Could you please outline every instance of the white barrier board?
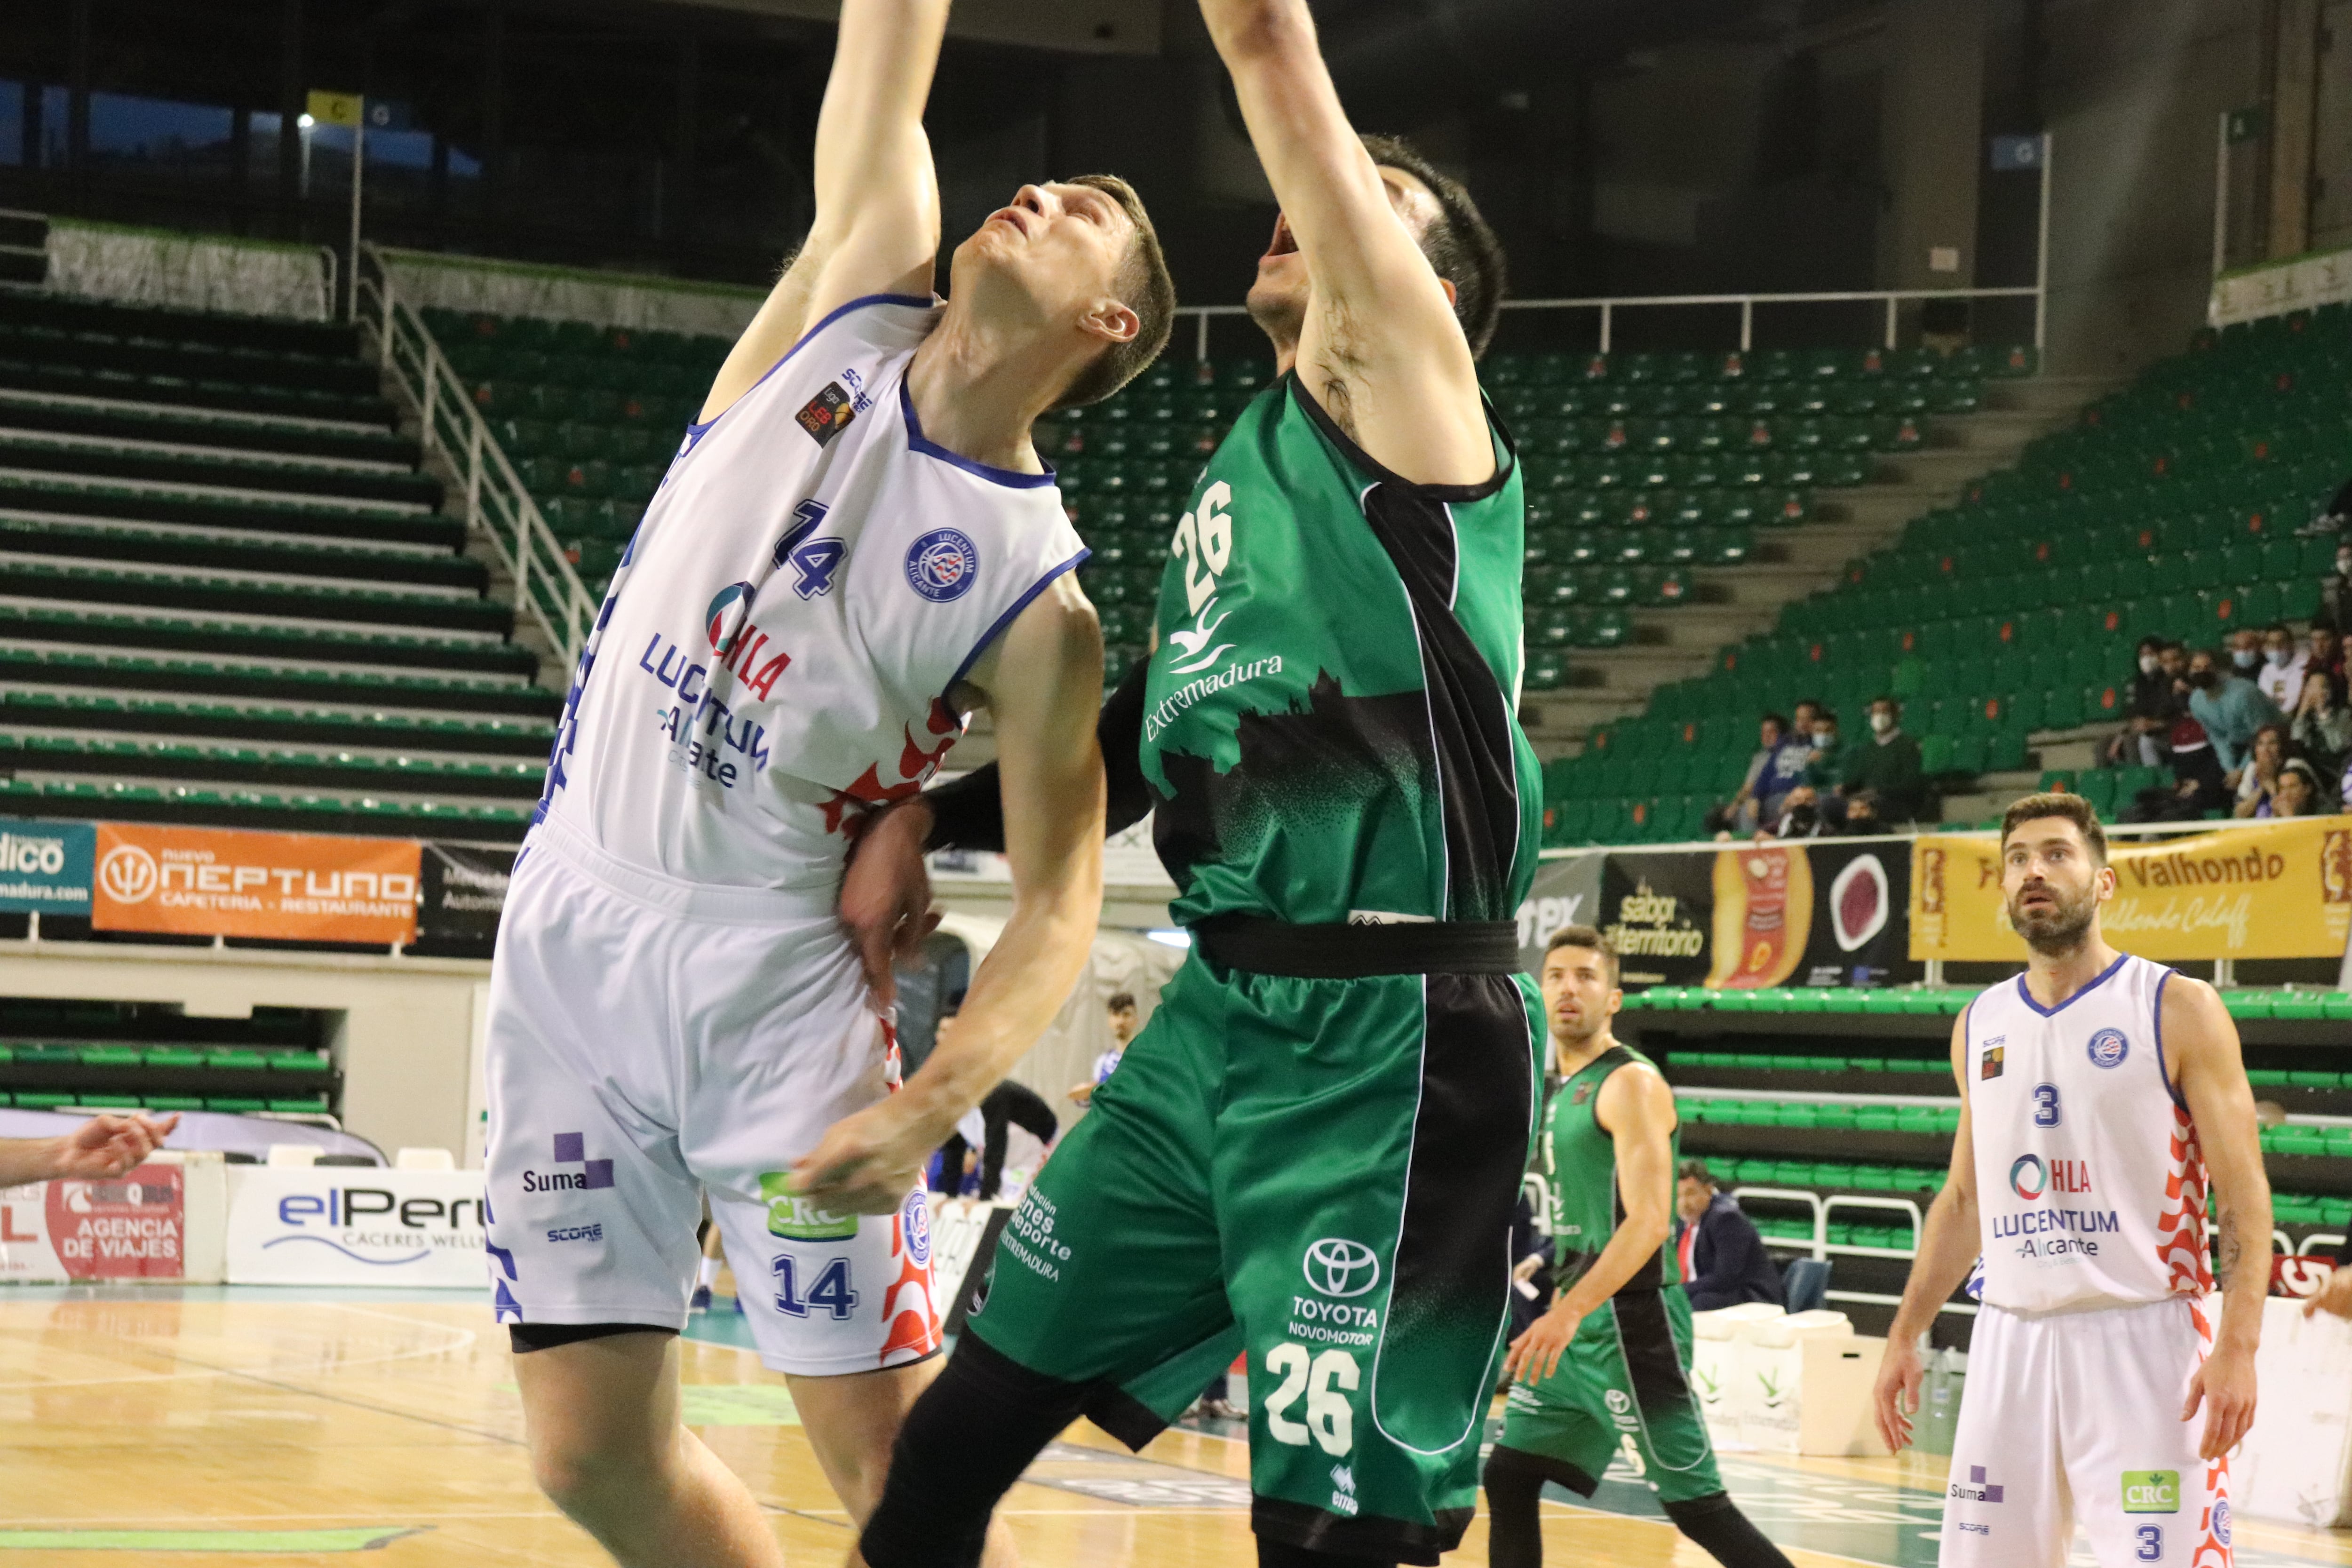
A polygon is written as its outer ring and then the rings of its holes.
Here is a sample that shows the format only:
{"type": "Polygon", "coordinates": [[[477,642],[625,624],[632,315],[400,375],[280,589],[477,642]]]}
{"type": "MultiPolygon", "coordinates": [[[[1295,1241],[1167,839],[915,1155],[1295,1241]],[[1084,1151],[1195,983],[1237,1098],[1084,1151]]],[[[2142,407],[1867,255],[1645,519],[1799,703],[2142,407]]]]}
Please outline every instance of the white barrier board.
{"type": "Polygon", "coordinates": [[[226,1279],[232,1284],[363,1285],[487,1289],[482,1173],[403,1171],[381,1167],[237,1167],[229,1168],[226,1258],[226,1279]]]}

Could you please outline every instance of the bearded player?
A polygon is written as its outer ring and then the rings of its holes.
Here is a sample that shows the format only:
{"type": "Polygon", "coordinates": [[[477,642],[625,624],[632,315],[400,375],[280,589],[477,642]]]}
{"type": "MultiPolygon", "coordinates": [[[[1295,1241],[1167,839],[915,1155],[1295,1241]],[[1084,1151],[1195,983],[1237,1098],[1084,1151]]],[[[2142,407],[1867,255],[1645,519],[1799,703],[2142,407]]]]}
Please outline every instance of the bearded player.
{"type": "Polygon", "coordinates": [[[1518,967],[1514,914],[1536,865],[1538,769],[1517,722],[1523,510],[1517,466],[1477,388],[1472,333],[1484,343],[1500,287],[1464,299],[1431,262],[1429,238],[1495,255],[1459,188],[1383,168],[1345,121],[1302,0],[1207,0],[1203,12],[1283,211],[1250,302],[1277,345],[1280,373],[1212,456],[1175,534],[1139,719],[1140,763],[1192,955],[1005,1231],[987,1292],[949,1367],[911,1415],[861,1549],[874,1568],[971,1562],[992,1506],[1042,1447],[1081,1413],[1139,1446],[1241,1348],[1250,1371],[1253,1518],[1261,1563],[1436,1563],[1474,1513],[1481,1422],[1504,1344],[1511,1221],[1535,1108],[1537,1000],[1518,967]]]}
{"type": "Polygon", "coordinates": [[[1547,1480],[1589,1498],[1622,1442],[1632,1441],[1665,1513],[1679,1530],[1728,1568],[1790,1568],[1789,1561],[1730,1501],[1718,1474],[1703,1414],[1688,1383],[1692,1354],[1691,1312],[1670,1238],[1678,1130],[1673,1091],[1650,1059],[1616,1041],[1610,1024],[1622,1005],[1617,954],[1595,928],[1572,925],[1549,939],[1539,979],[1562,1083],[1545,1110],[1540,1160],[1555,1217],[1557,1301],[1510,1346],[1505,1370],[1514,1374],[1504,1430],[1485,1468],[1490,1568],[1541,1568],[1540,1492],[1547,1480]]]}
{"type": "Polygon", "coordinates": [[[1923,1373],[1916,1342],[1980,1258],[1981,1302],[1970,1344],[1969,1385],[1954,1441],[1940,1550],[1945,1568],[2060,1568],[2079,1521],[2102,1568],[2228,1568],[2231,1543],[2227,1455],[2252,1426],[2255,1406],[2255,1354],[2269,1274],[2271,1202],[2237,1031],[2211,986],[2109,946],[2099,914],[2117,885],[2097,815],[2081,796],[2045,793],[2016,801],[2004,815],[2000,852],[2008,920],[2029,949],[2026,973],[1979,994],[1955,1026],[1951,1054],[1963,1105],[1948,1181],[1931,1207],[1875,1389],[1881,1431],[1892,1448],[1908,1441],[1923,1373]],[[2218,1215],[2208,1236],[2208,1180],[2218,1215]]]}
{"type": "Polygon", "coordinates": [[[1173,292],[1140,205],[1107,176],[1023,189],[953,253],[951,304],[932,296],[939,198],[920,119],[945,26],[947,0],[846,0],[815,142],[816,217],[807,239],[727,361],[622,563],[582,663],[502,921],[489,1016],[489,1237],[498,1317],[508,1324],[540,1483],[617,1559],[630,1564],[781,1564],[773,1532],[751,1495],[679,1421],[677,1334],[686,1321],[700,1191],[707,1189],[764,1364],[786,1374],[803,1430],[853,1521],[871,1509],[899,1419],[939,1365],[919,1165],[1057,1012],[1088,952],[1099,902],[1103,774],[1093,732],[1102,679],[1099,631],[1070,573],[1085,554],[1028,435],[1040,413],[1105,397],[1150,361],[1168,335],[1173,292]],[[902,1089],[886,1015],[835,904],[845,853],[871,810],[919,789],[980,705],[995,714],[1015,907],[950,1034],[902,1089]]]}

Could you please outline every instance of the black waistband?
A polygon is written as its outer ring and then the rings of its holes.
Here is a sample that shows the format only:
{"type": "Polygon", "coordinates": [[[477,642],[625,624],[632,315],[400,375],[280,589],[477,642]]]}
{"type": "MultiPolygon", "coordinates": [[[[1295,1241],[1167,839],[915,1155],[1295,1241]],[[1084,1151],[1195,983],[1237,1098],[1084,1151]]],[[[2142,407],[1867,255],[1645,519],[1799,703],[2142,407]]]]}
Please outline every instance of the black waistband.
{"type": "Polygon", "coordinates": [[[1194,938],[1206,956],[1223,966],[1253,973],[1316,979],[1343,979],[1397,974],[1458,973],[1516,973],[1522,970],[1516,921],[1409,921],[1298,924],[1241,915],[1220,915],[1193,926],[1194,938]]]}

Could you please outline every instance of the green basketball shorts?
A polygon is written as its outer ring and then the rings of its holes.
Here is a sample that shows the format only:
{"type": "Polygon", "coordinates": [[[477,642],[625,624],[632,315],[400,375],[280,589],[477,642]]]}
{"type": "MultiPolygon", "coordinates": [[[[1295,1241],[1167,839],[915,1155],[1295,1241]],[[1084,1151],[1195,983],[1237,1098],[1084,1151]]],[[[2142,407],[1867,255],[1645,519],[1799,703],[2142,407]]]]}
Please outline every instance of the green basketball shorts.
{"type": "Polygon", "coordinates": [[[1682,1288],[1622,1293],[1582,1320],[1550,1377],[1513,1384],[1500,1446],[1563,1461],[1598,1480],[1619,1448],[1630,1441],[1646,1478],[1664,1502],[1688,1501],[1723,1491],[1699,1403],[1687,1384],[1691,1357],[1691,1310],[1682,1288]]]}
{"type": "Polygon", "coordinates": [[[1475,1509],[1483,1415],[1498,1373],[1509,1285],[1508,1229],[1534,1128],[1540,1002],[1524,976],[1492,973],[1310,979],[1223,970],[1196,950],[1084,1118],[1058,1147],[1003,1233],[984,1294],[966,1330],[1031,1371],[1097,1387],[1087,1414],[1138,1448],[1195,1398],[1211,1374],[1247,1352],[1255,1531],[1300,1546],[1425,1564],[1456,1544],[1475,1509]]]}

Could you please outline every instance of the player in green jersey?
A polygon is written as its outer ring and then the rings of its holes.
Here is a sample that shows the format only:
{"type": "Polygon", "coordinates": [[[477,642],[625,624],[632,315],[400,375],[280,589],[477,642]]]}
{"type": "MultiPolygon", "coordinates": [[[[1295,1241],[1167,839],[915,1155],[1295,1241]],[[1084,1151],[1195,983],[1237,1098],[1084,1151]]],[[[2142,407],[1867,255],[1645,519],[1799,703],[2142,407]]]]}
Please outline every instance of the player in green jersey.
{"type": "MultiPolygon", "coordinates": [[[[1081,1414],[1140,1447],[1238,1350],[1249,1358],[1255,1525],[1262,1564],[1436,1563],[1474,1514],[1481,1422],[1504,1348],[1510,1218],[1533,1131],[1537,996],[1517,970],[1515,911],[1533,878],[1540,774],[1517,722],[1524,517],[1517,464],[1474,374],[1501,296],[1500,252],[1462,190],[1397,144],[1360,141],[1342,115],[1302,0],[1204,0],[1203,10],[1283,211],[1249,298],[1281,372],[1211,458],[1177,529],[1159,606],[1158,648],[1135,696],[1132,755],[1195,948],[1149,1024],[1023,1202],[951,1364],[915,1412],[861,1547],[873,1568],[971,1561],[990,1507],[1044,1444],[1081,1414]]],[[[854,870],[844,915],[867,930],[917,930],[919,909],[887,895],[874,922],[854,870]]]]}
{"type": "Polygon", "coordinates": [[[1790,1568],[1786,1558],[1730,1502],[1717,1473],[1701,1409],[1688,1384],[1692,1317],[1671,1246],[1677,1135],[1674,1094],[1653,1063],[1614,1038],[1609,1024],[1622,1004],[1616,954],[1593,927],[1569,926],[1551,937],[1539,979],[1562,1083],[1544,1111],[1540,1164],[1550,1192],[1559,1294],[1551,1309],[1510,1345],[1507,1364],[1517,1378],[1510,1390],[1505,1429],[1484,1470],[1490,1510],[1489,1563],[1496,1568],[1538,1568],[1543,1557],[1538,1503],[1547,1479],[1590,1497],[1615,1451],[1630,1442],[1671,1521],[1728,1568],[1790,1568]]]}

